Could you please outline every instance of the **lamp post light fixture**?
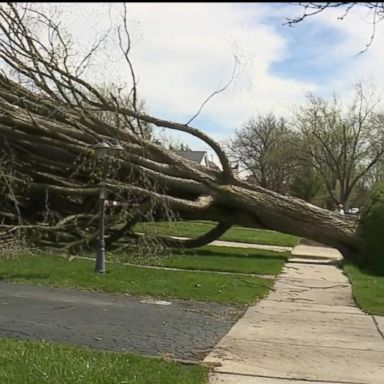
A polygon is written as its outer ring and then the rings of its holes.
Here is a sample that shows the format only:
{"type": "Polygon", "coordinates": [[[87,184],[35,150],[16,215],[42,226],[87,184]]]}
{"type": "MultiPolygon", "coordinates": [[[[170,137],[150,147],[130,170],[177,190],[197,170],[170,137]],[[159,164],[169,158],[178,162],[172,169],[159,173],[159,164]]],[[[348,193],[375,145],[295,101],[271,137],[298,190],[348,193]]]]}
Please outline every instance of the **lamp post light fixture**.
{"type": "Polygon", "coordinates": [[[98,143],[94,148],[96,153],[96,156],[97,160],[105,160],[108,154],[108,151],[111,147],[108,143],[104,142],[100,142],[102,143],[98,143]]]}
{"type": "Polygon", "coordinates": [[[113,145],[103,142],[98,144],[94,147],[96,154],[96,159],[102,162],[102,180],[99,184],[100,189],[99,192],[99,240],[97,249],[96,254],[96,259],[95,272],[101,273],[105,273],[105,203],[107,196],[107,192],[105,182],[107,159],[109,154],[115,154],[119,151],[123,150],[123,147],[119,144],[113,145]]]}

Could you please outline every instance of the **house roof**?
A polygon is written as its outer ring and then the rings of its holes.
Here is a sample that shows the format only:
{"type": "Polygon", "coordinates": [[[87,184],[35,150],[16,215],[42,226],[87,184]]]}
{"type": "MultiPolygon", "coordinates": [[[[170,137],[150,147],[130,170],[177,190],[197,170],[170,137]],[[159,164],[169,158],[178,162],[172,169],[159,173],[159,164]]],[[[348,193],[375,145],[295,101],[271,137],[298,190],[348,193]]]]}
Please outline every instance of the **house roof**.
{"type": "Polygon", "coordinates": [[[212,169],[220,171],[220,167],[219,169],[218,165],[211,161],[208,161],[208,167],[212,169]]]}
{"type": "Polygon", "coordinates": [[[192,151],[174,150],[173,152],[180,156],[192,161],[196,162],[200,164],[206,154],[206,152],[204,151],[192,151]]]}

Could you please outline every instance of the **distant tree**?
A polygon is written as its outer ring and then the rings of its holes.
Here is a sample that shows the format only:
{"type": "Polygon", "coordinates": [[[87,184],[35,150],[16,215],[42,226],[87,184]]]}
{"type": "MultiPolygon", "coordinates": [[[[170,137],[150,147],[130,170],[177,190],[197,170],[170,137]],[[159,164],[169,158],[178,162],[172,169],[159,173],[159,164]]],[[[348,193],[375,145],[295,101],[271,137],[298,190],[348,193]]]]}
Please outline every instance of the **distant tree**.
{"type": "Polygon", "coordinates": [[[177,143],[175,144],[171,144],[172,148],[170,146],[170,149],[178,150],[183,151],[191,151],[191,149],[188,145],[181,143],[177,143]]]}
{"type": "Polygon", "coordinates": [[[358,182],[362,180],[383,157],[384,151],[384,127],[376,111],[378,100],[373,92],[365,92],[361,83],[355,87],[355,94],[353,102],[344,110],[335,96],[332,102],[310,94],[307,98],[307,105],[297,108],[294,125],[300,131],[302,143],[296,152],[298,159],[314,167],[319,175],[334,203],[340,203],[347,204],[353,190],[358,182]]]}
{"type": "MultiPolygon", "coordinates": [[[[384,157],[381,157],[372,168],[364,177],[364,185],[366,186],[370,189],[375,185],[380,182],[384,181],[384,157]]],[[[376,120],[378,125],[384,126],[384,113],[380,113],[376,115],[376,120]]]]}
{"type": "Polygon", "coordinates": [[[242,129],[236,131],[234,137],[228,144],[229,152],[233,159],[239,163],[241,167],[249,172],[256,183],[262,187],[267,188],[280,193],[285,193],[291,180],[296,163],[291,150],[296,135],[288,129],[286,121],[281,118],[277,118],[273,113],[264,115],[260,115],[246,123],[242,129]]]}
{"type": "Polygon", "coordinates": [[[321,199],[319,200],[319,193],[323,193],[323,183],[320,176],[316,170],[312,165],[308,164],[299,164],[296,168],[289,187],[289,192],[292,196],[297,197],[309,202],[314,203],[316,202],[319,205],[327,207],[327,205],[325,201],[321,199]]]}
{"type": "Polygon", "coordinates": [[[167,149],[172,150],[191,151],[191,149],[188,145],[183,143],[180,138],[175,137],[175,135],[170,134],[166,132],[163,130],[154,130],[152,133],[153,137],[153,141],[157,144],[167,149]]]}

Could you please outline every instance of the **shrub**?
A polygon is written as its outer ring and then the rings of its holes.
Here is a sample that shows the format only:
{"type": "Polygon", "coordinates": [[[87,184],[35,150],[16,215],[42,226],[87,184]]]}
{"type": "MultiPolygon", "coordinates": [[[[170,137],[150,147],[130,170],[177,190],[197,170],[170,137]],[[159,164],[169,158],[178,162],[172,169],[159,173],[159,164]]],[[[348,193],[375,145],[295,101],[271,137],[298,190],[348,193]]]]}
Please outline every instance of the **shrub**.
{"type": "Polygon", "coordinates": [[[363,242],[363,246],[362,251],[364,259],[367,264],[367,268],[374,273],[380,275],[384,275],[384,181],[376,185],[371,194],[370,202],[367,208],[363,213],[361,219],[361,234],[363,242]]]}

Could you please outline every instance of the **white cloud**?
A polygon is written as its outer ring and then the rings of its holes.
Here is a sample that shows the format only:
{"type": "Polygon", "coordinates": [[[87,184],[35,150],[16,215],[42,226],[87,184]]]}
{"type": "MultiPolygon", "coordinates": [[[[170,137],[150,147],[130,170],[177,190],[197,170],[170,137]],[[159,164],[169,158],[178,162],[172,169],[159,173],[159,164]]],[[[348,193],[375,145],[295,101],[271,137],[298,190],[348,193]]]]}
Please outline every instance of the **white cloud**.
{"type": "MultiPolygon", "coordinates": [[[[342,22],[338,22],[335,9],[307,19],[304,23],[321,23],[335,27],[343,36],[343,45],[330,47],[326,54],[326,60],[345,60],[345,70],[342,77],[332,79],[332,83],[317,83],[315,73],[312,81],[300,81],[295,78],[280,78],[270,72],[270,64],[283,60],[289,51],[287,35],[291,32],[287,26],[284,36],[275,23],[282,24],[287,16],[297,15],[300,11],[295,7],[286,5],[219,3],[128,3],[129,28],[132,36],[132,58],[139,81],[139,91],[149,110],[159,117],[185,122],[195,113],[204,99],[228,81],[233,67],[233,54],[237,55],[241,64],[235,80],[229,89],[213,98],[204,109],[200,117],[193,123],[221,141],[257,112],[267,112],[288,113],[292,105],[302,101],[306,92],[331,91],[350,92],[351,82],[376,73],[375,81],[384,83],[384,56],[381,48],[384,44],[384,23],[378,26],[376,40],[367,53],[356,56],[369,39],[371,26],[362,21],[363,10],[355,16],[353,12],[342,22]]],[[[82,4],[67,3],[55,5],[62,9],[63,16],[77,40],[84,45],[93,40],[94,32],[105,30],[118,20],[122,5],[107,3],[82,4]]],[[[97,81],[112,79],[125,81],[129,79],[127,68],[119,57],[116,42],[107,49],[108,54],[98,58],[93,67],[92,79],[97,81]]],[[[188,144],[203,148],[196,140],[191,139],[188,144]]]]}
{"type": "MultiPolygon", "coordinates": [[[[230,78],[234,63],[233,54],[237,55],[240,61],[239,72],[230,88],[212,99],[202,113],[202,117],[215,123],[218,128],[229,132],[239,127],[257,111],[275,110],[282,111],[288,103],[301,97],[306,91],[316,89],[316,85],[292,80],[273,77],[268,71],[270,64],[282,58],[286,47],[286,40],[276,32],[272,26],[261,23],[267,9],[262,5],[255,4],[252,8],[239,6],[234,3],[128,3],[129,25],[133,40],[132,57],[139,82],[139,90],[149,109],[165,118],[186,120],[197,111],[203,100],[214,91],[224,85],[230,78]]],[[[117,18],[122,5],[90,4],[65,4],[61,6],[63,14],[70,10],[73,14],[67,19],[77,39],[89,40],[91,33],[90,28],[104,30],[110,25],[107,10],[111,12],[113,21],[117,18]],[[88,16],[88,22],[83,22],[84,16],[88,16]]],[[[98,61],[99,75],[92,73],[92,78],[102,79],[118,72],[122,73],[121,79],[126,79],[127,70],[122,60],[112,58],[118,52],[115,45],[113,53],[110,49],[108,57],[98,61]]]]}
{"type": "MultiPolygon", "coordinates": [[[[347,16],[342,21],[338,18],[344,14],[343,8],[328,9],[324,12],[315,16],[312,21],[313,22],[321,23],[324,27],[331,26],[343,36],[343,43],[331,46],[327,53],[329,60],[344,60],[343,76],[333,79],[333,83],[327,83],[322,85],[323,89],[331,92],[335,90],[341,95],[348,96],[352,91],[353,83],[360,81],[373,84],[379,88],[383,88],[384,84],[384,57],[382,48],[384,45],[384,22],[377,23],[374,40],[369,48],[363,53],[361,53],[369,42],[373,29],[371,13],[366,6],[362,3],[355,6],[347,16]]],[[[305,22],[312,22],[309,17],[305,22]]]]}

